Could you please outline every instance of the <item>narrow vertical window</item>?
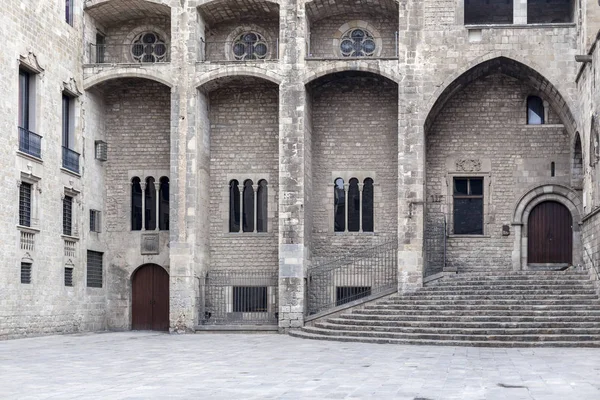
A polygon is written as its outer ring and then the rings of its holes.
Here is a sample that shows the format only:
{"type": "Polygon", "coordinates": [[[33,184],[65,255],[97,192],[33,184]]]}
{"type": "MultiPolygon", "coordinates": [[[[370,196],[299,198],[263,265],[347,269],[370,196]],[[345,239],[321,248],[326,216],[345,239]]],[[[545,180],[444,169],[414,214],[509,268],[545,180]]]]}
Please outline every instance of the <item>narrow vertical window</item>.
{"type": "Polygon", "coordinates": [[[31,284],[31,275],[32,265],[31,263],[21,262],[21,269],[20,273],[21,283],[24,284],[31,284]]]}
{"type": "Polygon", "coordinates": [[[19,104],[18,111],[19,127],[25,130],[29,130],[30,126],[29,127],[30,99],[30,74],[23,70],[19,70],[19,104]]]}
{"type": "Polygon", "coordinates": [[[65,267],[64,272],[64,285],[68,287],[72,287],[73,285],[73,268],[69,267],[65,267]]]}
{"type": "Polygon", "coordinates": [[[551,172],[551,177],[555,177],[555,162],[551,162],[550,168],[551,172]]]}
{"type": "Polygon", "coordinates": [[[527,124],[534,125],[545,124],[544,115],[544,106],[543,102],[541,98],[536,96],[529,96],[527,99],[527,124]]]}
{"type": "Polygon", "coordinates": [[[268,197],[267,180],[260,180],[258,184],[257,199],[257,232],[267,232],[268,212],[268,197]]]}
{"type": "Polygon", "coordinates": [[[344,181],[341,177],[334,180],[334,228],[335,232],[345,232],[345,200],[344,181]]]}
{"type": "Polygon", "coordinates": [[[253,180],[247,180],[244,182],[243,195],[243,232],[254,232],[254,208],[255,206],[254,201],[254,197],[253,180]]]}
{"type": "Polygon", "coordinates": [[[229,209],[229,232],[240,232],[240,195],[239,184],[237,180],[233,180],[230,182],[229,193],[230,206],[229,209]]]}
{"type": "Polygon", "coordinates": [[[483,178],[454,178],[453,201],[454,234],[479,235],[483,234],[484,207],[483,206],[483,178]]]}
{"type": "Polygon", "coordinates": [[[131,191],[131,228],[133,231],[142,230],[142,195],[141,180],[137,177],[132,178],[131,191]]]}
{"type": "Polygon", "coordinates": [[[87,287],[102,288],[103,280],[103,253],[89,250],[87,252],[87,287]]]}
{"type": "Polygon", "coordinates": [[[65,20],[68,24],[72,26],[73,24],[73,14],[74,0],[65,0],[65,20]]]}
{"type": "Polygon", "coordinates": [[[71,99],[68,95],[64,94],[62,96],[62,146],[68,149],[71,149],[73,144],[70,135],[70,115],[71,99]]]}
{"type": "Polygon", "coordinates": [[[146,179],[145,198],[145,230],[156,230],[156,194],[155,181],[153,177],[149,177],[146,179]]]}
{"type": "Polygon", "coordinates": [[[31,227],[31,199],[32,185],[28,183],[22,182],[20,186],[19,193],[19,225],[24,226],[31,227]]]}
{"type": "Polygon", "coordinates": [[[74,172],[79,173],[79,153],[75,152],[74,121],[74,103],[72,98],[63,92],[62,99],[62,137],[63,159],[63,166],[64,168],[74,172]]]}
{"type": "Polygon", "coordinates": [[[374,232],[374,181],[370,178],[366,178],[364,181],[362,196],[362,228],[363,232],[374,232]]]}
{"type": "Polygon", "coordinates": [[[349,181],[348,196],[348,200],[347,204],[348,208],[348,231],[353,232],[358,232],[360,229],[360,194],[358,184],[358,179],[352,177],[349,181]]]}
{"type": "Polygon", "coordinates": [[[63,203],[63,235],[71,236],[73,232],[72,227],[72,208],[73,198],[69,196],[64,196],[63,203]]]}
{"type": "Polygon", "coordinates": [[[169,178],[165,177],[160,177],[159,202],[159,230],[169,230],[169,178]]]}
{"type": "Polygon", "coordinates": [[[90,231],[99,233],[100,231],[100,211],[96,210],[90,209],[90,231]]]}
{"type": "Polygon", "coordinates": [[[106,37],[102,34],[98,32],[96,35],[96,63],[104,63],[105,61],[106,43],[106,37]]]}

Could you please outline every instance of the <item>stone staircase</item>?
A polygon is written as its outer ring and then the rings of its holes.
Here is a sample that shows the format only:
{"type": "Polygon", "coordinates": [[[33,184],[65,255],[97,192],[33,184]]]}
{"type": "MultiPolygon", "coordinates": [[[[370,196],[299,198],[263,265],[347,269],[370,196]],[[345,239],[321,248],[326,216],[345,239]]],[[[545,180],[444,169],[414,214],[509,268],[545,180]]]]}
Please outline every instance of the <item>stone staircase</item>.
{"type": "Polygon", "coordinates": [[[324,317],[299,330],[291,331],[290,335],[301,338],[353,342],[440,345],[518,347],[600,347],[600,301],[587,271],[571,270],[564,271],[502,272],[489,271],[474,273],[465,273],[441,280],[412,294],[394,295],[385,299],[364,304],[363,308],[350,310],[335,317],[324,317]]]}

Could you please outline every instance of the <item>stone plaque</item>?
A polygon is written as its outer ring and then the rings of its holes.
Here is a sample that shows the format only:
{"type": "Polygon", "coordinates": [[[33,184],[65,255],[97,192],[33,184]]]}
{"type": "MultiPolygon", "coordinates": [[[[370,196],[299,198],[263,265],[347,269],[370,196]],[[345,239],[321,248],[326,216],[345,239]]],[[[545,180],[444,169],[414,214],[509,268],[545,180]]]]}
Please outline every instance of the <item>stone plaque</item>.
{"type": "Polygon", "coordinates": [[[141,255],[155,255],[159,254],[159,233],[153,233],[151,234],[142,234],[141,239],[141,255]]]}
{"type": "Polygon", "coordinates": [[[468,172],[477,172],[481,171],[482,167],[482,165],[481,160],[475,159],[461,159],[456,161],[456,169],[457,171],[468,172]]]}

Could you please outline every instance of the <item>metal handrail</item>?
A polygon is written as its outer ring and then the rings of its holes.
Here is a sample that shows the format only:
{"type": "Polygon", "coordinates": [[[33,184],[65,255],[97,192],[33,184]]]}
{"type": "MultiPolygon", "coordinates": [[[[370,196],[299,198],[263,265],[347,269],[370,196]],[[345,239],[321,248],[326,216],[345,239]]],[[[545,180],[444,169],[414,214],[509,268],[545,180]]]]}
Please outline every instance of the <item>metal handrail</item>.
{"type": "Polygon", "coordinates": [[[90,64],[146,64],[165,63],[170,62],[170,45],[160,42],[151,44],[141,43],[123,44],[119,45],[113,44],[89,44],[89,57],[88,59],[90,64]]]}
{"type": "Polygon", "coordinates": [[[42,136],[38,135],[30,130],[20,127],[18,127],[19,135],[19,151],[30,155],[41,159],[41,142],[42,136]]]}

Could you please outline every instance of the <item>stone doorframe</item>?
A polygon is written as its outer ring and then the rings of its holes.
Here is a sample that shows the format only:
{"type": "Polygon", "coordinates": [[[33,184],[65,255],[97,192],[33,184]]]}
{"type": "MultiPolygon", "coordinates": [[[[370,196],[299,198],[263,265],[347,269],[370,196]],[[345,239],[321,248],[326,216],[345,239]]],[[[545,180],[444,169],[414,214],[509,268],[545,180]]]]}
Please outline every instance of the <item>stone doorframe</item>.
{"type": "Polygon", "coordinates": [[[555,201],[567,207],[571,213],[573,224],[572,230],[573,234],[573,264],[578,265],[582,263],[581,222],[581,217],[582,203],[581,196],[571,189],[565,186],[557,184],[546,184],[536,187],[525,194],[517,201],[514,210],[512,222],[514,229],[514,246],[512,254],[512,262],[513,270],[524,270],[528,269],[527,265],[528,249],[528,222],[529,216],[534,207],[545,201],[555,201]]]}

